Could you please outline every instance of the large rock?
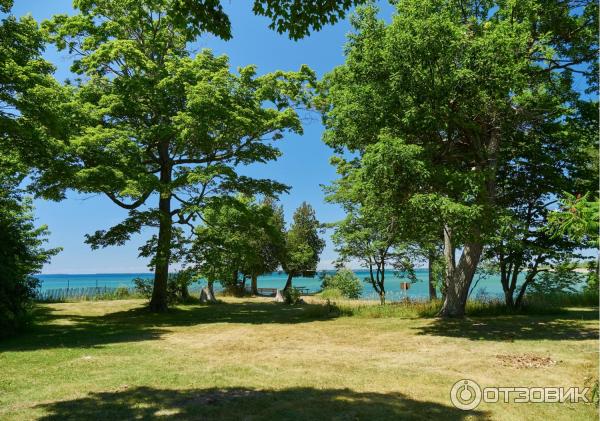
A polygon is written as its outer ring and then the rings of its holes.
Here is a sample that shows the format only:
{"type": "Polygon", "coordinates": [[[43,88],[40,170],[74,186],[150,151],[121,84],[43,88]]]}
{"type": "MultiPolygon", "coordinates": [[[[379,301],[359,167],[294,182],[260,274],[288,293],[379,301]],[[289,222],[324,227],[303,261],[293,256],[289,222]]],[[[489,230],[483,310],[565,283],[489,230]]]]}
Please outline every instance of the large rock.
{"type": "Polygon", "coordinates": [[[210,289],[206,287],[202,289],[200,296],[200,302],[203,303],[214,303],[217,301],[214,295],[210,289]]]}
{"type": "Polygon", "coordinates": [[[275,297],[275,302],[285,302],[285,299],[283,295],[282,290],[277,289],[277,291],[275,297]]]}

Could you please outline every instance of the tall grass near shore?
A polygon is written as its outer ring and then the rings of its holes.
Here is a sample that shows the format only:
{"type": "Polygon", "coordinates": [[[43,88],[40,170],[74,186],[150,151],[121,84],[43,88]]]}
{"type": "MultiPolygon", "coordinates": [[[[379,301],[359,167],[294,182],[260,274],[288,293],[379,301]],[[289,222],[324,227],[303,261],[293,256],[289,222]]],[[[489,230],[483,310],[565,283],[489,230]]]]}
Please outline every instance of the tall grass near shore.
{"type": "Polygon", "coordinates": [[[137,298],[144,298],[135,288],[130,288],[123,286],[114,288],[102,287],[72,288],[68,288],[52,289],[39,292],[35,301],[48,303],[57,302],[99,301],[114,300],[137,298]]]}
{"type": "MultiPolygon", "coordinates": [[[[478,298],[467,301],[466,310],[466,316],[487,316],[521,314],[541,315],[546,314],[560,314],[572,307],[598,307],[598,292],[592,291],[583,291],[576,293],[566,293],[532,294],[528,296],[522,308],[509,308],[502,299],[494,298],[478,298]]],[[[327,307],[329,312],[341,316],[373,318],[421,318],[435,317],[442,306],[442,300],[408,299],[381,305],[369,300],[332,299],[328,297],[317,297],[310,300],[311,303],[319,303],[327,307]]]]}

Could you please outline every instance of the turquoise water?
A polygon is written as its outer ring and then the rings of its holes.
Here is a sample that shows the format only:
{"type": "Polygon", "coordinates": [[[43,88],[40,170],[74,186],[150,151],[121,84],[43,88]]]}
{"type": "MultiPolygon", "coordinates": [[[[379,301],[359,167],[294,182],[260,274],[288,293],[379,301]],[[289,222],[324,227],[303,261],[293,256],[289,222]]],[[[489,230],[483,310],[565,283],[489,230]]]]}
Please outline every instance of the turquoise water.
{"type": "MultiPolygon", "coordinates": [[[[67,288],[103,287],[114,288],[121,286],[133,287],[132,279],[137,277],[152,278],[152,273],[122,273],[120,274],[65,274],[39,275],[38,277],[41,281],[41,292],[52,289],[67,288]]],[[[479,278],[478,282],[473,291],[472,296],[483,294],[490,296],[502,296],[502,288],[498,276],[494,275],[483,278],[476,275],[474,282],[479,278]]],[[[407,295],[415,298],[428,297],[428,287],[427,283],[428,273],[427,269],[417,269],[416,274],[419,281],[411,285],[407,295]]],[[[275,272],[270,274],[266,274],[258,278],[258,286],[266,288],[283,288],[286,281],[286,274],[275,272]]],[[[389,299],[400,298],[403,294],[400,289],[400,282],[405,282],[405,280],[388,273],[385,284],[389,299]]],[[[307,288],[311,291],[319,291],[321,282],[318,277],[310,278],[298,277],[293,280],[294,286],[307,288]]],[[[363,297],[376,299],[375,292],[370,284],[364,282],[363,297]]],[[[367,277],[368,271],[354,271],[360,279],[367,277]]],[[[196,286],[204,286],[204,281],[199,281],[196,286]]]]}

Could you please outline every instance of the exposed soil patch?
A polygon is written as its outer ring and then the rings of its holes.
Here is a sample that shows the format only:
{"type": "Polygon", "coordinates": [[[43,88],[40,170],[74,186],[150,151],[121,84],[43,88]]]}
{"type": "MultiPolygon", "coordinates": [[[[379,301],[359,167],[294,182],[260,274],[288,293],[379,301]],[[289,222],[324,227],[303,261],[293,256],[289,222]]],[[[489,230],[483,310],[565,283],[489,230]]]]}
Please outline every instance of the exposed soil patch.
{"type": "Polygon", "coordinates": [[[499,361],[501,365],[508,367],[517,368],[545,368],[554,366],[557,362],[549,357],[545,357],[537,355],[531,354],[512,355],[508,354],[499,354],[495,356],[499,361]]]}

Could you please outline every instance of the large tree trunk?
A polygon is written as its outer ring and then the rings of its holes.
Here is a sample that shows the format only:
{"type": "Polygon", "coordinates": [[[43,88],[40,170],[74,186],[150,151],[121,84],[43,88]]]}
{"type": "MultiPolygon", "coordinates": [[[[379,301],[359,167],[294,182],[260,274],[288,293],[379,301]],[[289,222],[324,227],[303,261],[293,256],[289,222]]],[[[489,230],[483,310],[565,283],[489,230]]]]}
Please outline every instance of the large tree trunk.
{"type": "Polygon", "coordinates": [[[251,278],[251,291],[252,295],[258,295],[257,279],[257,275],[253,274],[251,278]]]}
{"type": "Polygon", "coordinates": [[[284,291],[290,289],[292,286],[293,273],[289,272],[291,273],[288,273],[288,277],[286,283],[284,287],[284,291]]]}
{"type": "MultiPolygon", "coordinates": [[[[448,226],[444,226],[444,252],[447,266],[446,287],[446,296],[442,307],[439,313],[440,317],[462,317],[465,313],[465,309],[470,287],[483,250],[483,244],[480,239],[480,232],[477,224],[473,228],[474,240],[465,244],[458,266],[455,263],[455,246],[451,230],[448,226]]],[[[493,124],[489,127],[489,139],[485,147],[486,159],[480,163],[480,171],[486,174],[485,189],[480,199],[483,204],[490,206],[495,203],[496,193],[496,181],[497,161],[500,144],[500,127],[493,124]]],[[[485,217],[490,217],[487,213],[485,217]]]]}
{"type": "Polygon", "coordinates": [[[479,242],[468,243],[465,245],[460,259],[458,265],[455,264],[455,250],[452,237],[452,232],[449,227],[445,227],[444,232],[444,253],[446,261],[447,270],[446,279],[446,295],[441,309],[438,315],[441,317],[463,317],[465,313],[465,308],[469,290],[471,284],[484,246],[479,242]]]}
{"type": "Polygon", "coordinates": [[[429,292],[429,299],[432,300],[436,300],[437,298],[436,284],[433,271],[433,265],[435,257],[435,255],[433,251],[429,251],[428,262],[428,270],[429,292]]]}
{"type": "Polygon", "coordinates": [[[509,308],[514,308],[514,302],[513,295],[514,291],[509,288],[505,289],[504,288],[505,302],[506,306],[509,308]]]}
{"type": "MultiPolygon", "coordinates": [[[[159,231],[157,249],[155,261],[155,274],[153,292],[149,307],[152,312],[163,312],[168,309],[167,294],[167,286],[171,248],[172,225],[171,206],[171,194],[169,190],[160,192],[159,205],[159,231]]],[[[161,166],[160,181],[162,186],[167,187],[171,181],[171,169],[168,146],[169,147],[168,143],[162,143],[159,149],[159,157],[161,161],[161,166]]]]}
{"type": "Polygon", "coordinates": [[[153,292],[150,304],[150,310],[154,312],[163,312],[168,309],[167,298],[167,284],[169,269],[169,265],[171,245],[172,222],[170,212],[170,196],[165,198],[161,197],[159,203],[160,221],[157,251],[155,262],[155,274],[153,292]]]}

